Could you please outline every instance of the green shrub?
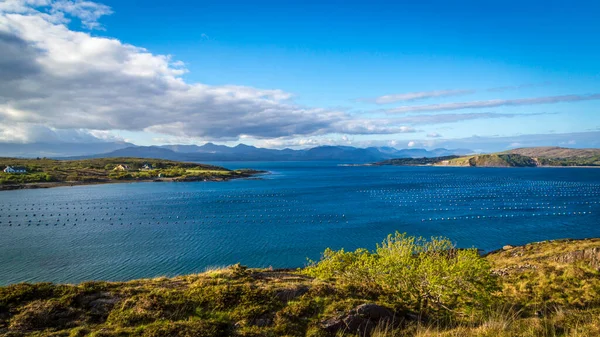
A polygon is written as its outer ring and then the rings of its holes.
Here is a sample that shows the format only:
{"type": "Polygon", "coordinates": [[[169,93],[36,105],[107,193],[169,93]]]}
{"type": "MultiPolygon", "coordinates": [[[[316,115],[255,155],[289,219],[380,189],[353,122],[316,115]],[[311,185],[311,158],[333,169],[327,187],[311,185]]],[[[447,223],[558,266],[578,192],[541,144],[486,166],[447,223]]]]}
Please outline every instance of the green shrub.
{"type": "Polygon", "coordinates": [[[387,300],[400,307],[407,307],[422,314],[442,317],[451,315],[457,317],[481,313],[490,302],[493,291],[497,288],[497,282],[491,271],[489,263],[479,255],[476,249],[456,249],[452,242],[444,238],[433,238],[429,240],[421,238],[409,237],[405,234],[396,233],[387,237],[373,253],[362,248],[352,252],[326,250],[319,262],[312,262],[303,272],[307,275],[326,280],[334,278],[339,284],[353,287],[364,293],[377,292],[384,295],[387,300]]]}

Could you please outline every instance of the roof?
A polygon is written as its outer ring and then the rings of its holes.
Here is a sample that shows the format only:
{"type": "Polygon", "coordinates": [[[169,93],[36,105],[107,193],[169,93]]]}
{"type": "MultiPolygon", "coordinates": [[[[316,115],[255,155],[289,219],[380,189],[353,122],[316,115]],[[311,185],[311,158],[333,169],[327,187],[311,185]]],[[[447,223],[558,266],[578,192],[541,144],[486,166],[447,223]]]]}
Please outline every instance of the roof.
{"type": "Polygon", "coordinates": [[[26,170],[26,167],[22,166],[8,166],[5,169],[13,168],[11,169],[15,170],[26,170]]]}

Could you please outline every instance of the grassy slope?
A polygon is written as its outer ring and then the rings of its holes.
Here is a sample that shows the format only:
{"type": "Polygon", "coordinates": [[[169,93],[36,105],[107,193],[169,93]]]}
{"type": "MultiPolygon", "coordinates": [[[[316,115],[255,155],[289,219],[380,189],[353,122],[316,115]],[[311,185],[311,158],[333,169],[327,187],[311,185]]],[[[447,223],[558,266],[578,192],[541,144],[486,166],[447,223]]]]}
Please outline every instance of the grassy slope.
{"type": "Polygon", "coordinates": [[[532,148],[522,148],[494,154],[467,156],[450,160],[445,162],[440,161],[435,165],[442,166],[466,166],[489,167],[523,167],[546,166],[600,166],[600,149],[571,149],[555,147],[534,147],[532,148]]]}
{"type": "Polygon", "coordinates": [[[513,149],[502,153],[519,154],[525,156],[535,157],[558,158],[588,157],[600,156],[600,149],[575,149],[556,147],[534,147],[530,148],[523,148],[513,149]]]}
{"type": "Polygon", "coordinates": [[[26,174],[9,174],[0,172],[0,185],[9,185],[33,183],[70,182],[106,182],[128,180],[149,180],[157,178],[159,174],[164,178],[185,179],[191,177],[213,179],[221,178],[225,179],[246,175],[241,171],[231,171],[222,167],[193,163],[188,163],[157,159],[123,158],[106,158],[79,160],[26,159],[14,158],[0,158],[0,169],[9,166],[24,166],[28,169],[26,174]],[[128,165],[131,169],[127,172],[115,171],[113,169],[120,164],[128,165]],[[152,165],[154,169],[149,171],[139,170],[147,163],[152,165]]]}
{"type": "MultiPolygon", "coordinates": [[[[38,336],[230,336],[326,336],[320,326],[320,322],[364,303],[377,303],[389,306],[389,302],[375,294],[361,295],[332,281],[319,281],[292,271],[270,271],[233,266],[196,275],[133,281],[121,283],[93,282],[77,285],[23,284],[0,288],[0,333],[9,336],[33,335],[38,336]]],[[[576,241],[557,241],[532,244],[521,247],[508,247],[485,257],[491,264],[502,289],[496,296],[494,304],[485,318],[460,323],[427,321],[411,321],[396,329],[379,326],[374,332],[374,336],[589,336],[600,335],[600,239],[576,241]]]]}
{"type": "Polygon", "coordinates": [[[555,147],[534,147],[530,148],[522,148],[498,153],[457,157],[453,156],[432,158],[408,158],[394,159],[373,163],[374,166],[385,165],[394,165],[405,166],[420,165],[476,167],[525,167],[548,166],[556,166],[560,167],[569,166],[600,166],[600,149],[571,149],[555,147]]]}
{"type": "Polygon", "coordinates": [[[539,165],[536,160],[530,157],[517,154],[488,154],[486,155],[480,155],[464,157],[449,160],[446,162],[439,162],[435,165],[444,166],[463,166],[486,167],[534,167],[539,165]]]}

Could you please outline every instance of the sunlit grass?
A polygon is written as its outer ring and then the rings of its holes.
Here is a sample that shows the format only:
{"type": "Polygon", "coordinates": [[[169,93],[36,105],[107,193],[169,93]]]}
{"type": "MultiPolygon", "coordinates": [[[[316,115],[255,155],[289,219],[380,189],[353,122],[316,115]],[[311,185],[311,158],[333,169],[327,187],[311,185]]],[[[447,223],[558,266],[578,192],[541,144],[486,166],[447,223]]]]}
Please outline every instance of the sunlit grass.
{"type": "MultiPolygon", "coordinates": [[[[382,274],[376,262],[366,271],[354,266],[352,272],[334,273],[323,279],[307,276],[306,270],[288,271],[265,269],[250,269],[240,265],[208,268],[201,273],[170,278],[162,277],[124,282],[88,282],[77,285],[33,284],[19,284],[0,288],[0,335],[15,336],[312,336],[368,336],[366,332],[339,331],[330,335],[322,328],[323,320],[347,314],[361,304],[373,303],[392,309],[399,320],[395,322],[380,321],[371,332],[374,337],[403,336],[431,337],[436,336],[459,337],[568,336],[579,337],[600,335],[600,277],[596,264],[595,252],[600,251],[600,240],[582,240],[538,243],[504,250],[479,258],[490,266],[489,275],[497,275],[498,289],[490,288],[491,303],[476,310],[463,310],[473,304],[464,300],[441,302],[450,311],[432,306],[425,310],[423,304],[409,301],[387,282],[403,282],[402,277],[374,279],[371,288],[362,288],[352,282],[355,277],[368,278],[370,273],[382,274]]],[[[441,280],[431,283],[446,267],[449,274],[469,278],[458,282],[479,282],[449,262],[459,255],[436,253],[435,249],[422,251],[423,257],[441,270],[431,274],[429,268],[420,269],[428,274],[420,280],[430,283],[421,287],[444,285],[441,291],[454,291],[441,280]]],[[[392,243],[394,255],[418,241],[402,237],[392,243]]],[[[367,265],[370,258],[380,259],[377,254],[386,254],[381,248],[353,261],[367,265]]],[[[409,263],[411,258],[416,258],[414,254],[399,255],[391,260],[409,263]]],[[[343,265],[336,262],[326,268],[308,273],[331,272],[343,265]]],[[[446,249],[446,244],[425,244],[421,247],[446,249]]],[[[408,288],[402,292],[415,291],[408,288]]]]}

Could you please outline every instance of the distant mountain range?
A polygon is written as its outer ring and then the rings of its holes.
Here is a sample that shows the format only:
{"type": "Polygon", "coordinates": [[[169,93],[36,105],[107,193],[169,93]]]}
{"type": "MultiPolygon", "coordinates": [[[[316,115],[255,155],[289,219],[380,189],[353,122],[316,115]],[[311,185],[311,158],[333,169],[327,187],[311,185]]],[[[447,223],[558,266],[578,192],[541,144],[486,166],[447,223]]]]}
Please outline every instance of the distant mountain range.
{"type": "Polygon", "coordinates": [[[261,148],[242,144],[232,147],[208,143],[202,146],[190,145],[137,146],[132,146],[119,149],[110,152],[78,157],[79,158],[122,157],[155,158],[184,161],[345,161],[363,163],[395,158],[410,158],[435,157],[453,155],[463,155],[473,152],[465,149],[450,150],[446,149],[437,149],[429,151],[424,149],[397,149],[390,147],[379,147],[359,148],[348,146],[321,146],[308,149],[295,150],[287,148],[282,150],[261,148]]]}

